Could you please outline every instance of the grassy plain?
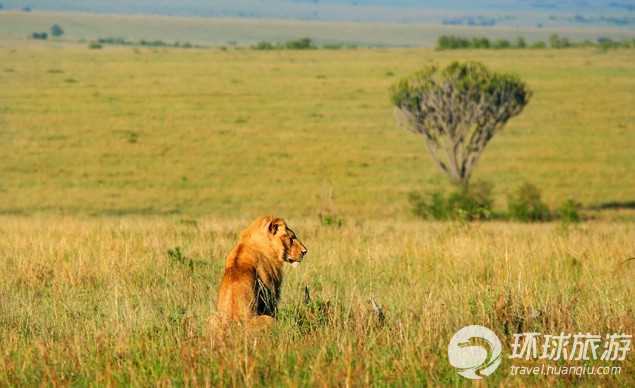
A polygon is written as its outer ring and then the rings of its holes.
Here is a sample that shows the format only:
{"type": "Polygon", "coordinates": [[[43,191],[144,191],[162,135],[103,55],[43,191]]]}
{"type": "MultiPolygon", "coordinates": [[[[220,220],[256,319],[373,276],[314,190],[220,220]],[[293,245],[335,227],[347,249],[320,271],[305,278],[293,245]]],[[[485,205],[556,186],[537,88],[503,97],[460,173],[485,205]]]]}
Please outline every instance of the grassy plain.
{"type": "Polygon", "coordinates": [[[285,385],[456,385],[465,382],[447,362],[447,343],[456,330],[471,323],[488,326],[501,337],[505,361],[486,383],[512,385],[576,383],[633,386],[633,351],[625,361],[612,363],[622,368],[620,376],[509,377],[511,334],[520,329],[550,334],[630,332],[634,326],[633,278],[635,233],[632,209],[589,211],[595,219],[578,225],[490,223],[462,224],[417,222],[408,212],[407,192],[451,188],[429,158],[422,140],[396,128],[387,91],[399,79],[426,64],[476,58],[495,70],[517,72],[534,90],[533,100],[487,148],[473,178],[492,181],[498,207],[504,207],[506,195],[525,179],[537,184],[552,208],[570,196],[588,207],[629,207],[635,197],[635,111],[635,55],[633,51],[553,50],[436,52],[422,49],[370,49],[298,52],[259,52],[242,49],[175,50],[128,48],[89,49],[84,45],[50,45],[0,49],[0,290],[0,385],[32,385],[44,381],[79,385],[262,384],[285,385]],[[262,338],[232,337],[221,343],[204,330],[213,307],[224,260],[241,228],[260,213],[285,216],[310,250],[304,266],[287,273],[278,328],[262,338]],[[309,286],[316,301],[331,301],[328,312],[301,312],[303,286],[309,286]],[[320,224],[315,214],[327,208],[345,220],[341,228],[320,224]],[[380,326],[369,305],[374,297],[384,309],[387,321],[380,326]],[[296,325],[298,313],[306,319],[303,327],[296,325]]]}
{"type": "Polygon", "coordinates": [[[154,50],[123,48],[91,50],[83,46],[3,50],[0,54],[2,89],[0,93],[0,172],[0,212],[29,214],[37,211],[94,214],[181,214],[250,215],[266,212],[306,217],[329,205],[348,218],[408,216],[406,194],[410,191],[449,188],[446,178],[431,161],[423,140],[396,127],[389,99],[389,86],[426,64],[468,59],[478,59],[496,71],[517,72],[535,93],[531,102],[488,146],[474,173],[474,179],[493,182],[498,207],[505,207],[506,196],[525,179],[540,186],[547,204],[554,207],[570,197],[587,206],[627,203],[635,199],[635,153],[631,152],[635,143],[635,52],[627,49],[600,54],[596,49],[438,52],[430,50],[370,49],[302,52],[237,50],[154,50]]]}
{"type": "Polygon", "coordinates": [[[508,359],[515,332],[566,333],[631,333],[635,323],[635,305],[632,301],[634,261],[624,262],[632,254],[635,231],[632,223],[591,223],[565,228],[554,224],[538,225],[495,223],[463,225],[440,223],[379,221],[333,228],[312,221],[290,220],[310,252],[299,269],[287,268],[278,328],[258,338],[239,334],[220,341],[205,329],[215,301],[224,258],[236,241],[236,235],[248,220],[158,218],[2,217],[0,244],[2,267],[0,303],[0,385],[36,385],[43,381],[64,385],[168,385],[365,386],[369,384],[384,386],[458,385],[466,382],[447,362],[447,344],[457,329],[476,323],[494,330],[503,344],[503,362],[497,371],[486,379],[487,385],[548,385],[633,386],[635,371],[632,349],[625,361],[513,361],[508,359]],[[619,376],[509,376],[511,365],[535,366],[544,363],[554,366],[619,366],[619,376]],[[314,302],[330,303],[328,310],[306,309],[302,304],[304,285],[310,288],[314,302]],[[371,309],[370,299],[376,298],[387,318],[381,325],[371,309]],[[181,255],[166,253],[181,246],[181,255]]]}

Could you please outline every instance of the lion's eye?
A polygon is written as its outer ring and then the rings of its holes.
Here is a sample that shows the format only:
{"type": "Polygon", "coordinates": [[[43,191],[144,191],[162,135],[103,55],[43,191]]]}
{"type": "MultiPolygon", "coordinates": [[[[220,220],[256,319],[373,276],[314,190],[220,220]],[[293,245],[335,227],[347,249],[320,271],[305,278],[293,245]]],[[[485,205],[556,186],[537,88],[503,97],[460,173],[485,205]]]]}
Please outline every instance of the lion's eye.
{"type": "Polygon", "coordinates": [[[296,238],[291,237],[290,240],[290,244],[293,244],[295,239],[296,238]]]}

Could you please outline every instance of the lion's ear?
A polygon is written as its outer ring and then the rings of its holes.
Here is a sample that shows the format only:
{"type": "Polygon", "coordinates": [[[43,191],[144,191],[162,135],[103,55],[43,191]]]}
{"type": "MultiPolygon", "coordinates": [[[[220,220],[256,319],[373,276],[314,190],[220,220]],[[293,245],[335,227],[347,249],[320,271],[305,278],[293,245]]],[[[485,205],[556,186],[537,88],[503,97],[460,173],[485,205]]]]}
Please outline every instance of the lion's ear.
{"type": "Polygon", "coordinates": [[[273,235],[276,235],[279,229],[281,229],[286,226],[286,224],[284,220],[280,218],[274,218],[270,223],[268,227],[269,232],[273,235]]]}

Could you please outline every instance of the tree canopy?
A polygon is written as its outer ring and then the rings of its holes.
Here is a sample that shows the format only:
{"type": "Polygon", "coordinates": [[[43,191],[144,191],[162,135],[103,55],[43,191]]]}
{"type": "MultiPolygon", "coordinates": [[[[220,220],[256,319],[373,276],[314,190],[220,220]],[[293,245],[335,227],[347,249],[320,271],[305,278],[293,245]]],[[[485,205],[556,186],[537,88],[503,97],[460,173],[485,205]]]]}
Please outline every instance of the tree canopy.
{"type": "Polygon", "coordinates": [[[64,33],[63,29],[57,24],[56,24],[52,26],[50,30],[52,36],[55,37],[61,37],[64,33]]]}

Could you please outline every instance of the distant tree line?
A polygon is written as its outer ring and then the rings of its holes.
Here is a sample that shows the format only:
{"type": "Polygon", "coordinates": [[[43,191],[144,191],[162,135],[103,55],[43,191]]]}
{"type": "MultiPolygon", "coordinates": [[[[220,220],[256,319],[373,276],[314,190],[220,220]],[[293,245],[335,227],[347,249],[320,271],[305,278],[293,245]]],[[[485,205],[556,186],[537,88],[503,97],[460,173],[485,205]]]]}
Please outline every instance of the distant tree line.
{"type": "Polygon", "coordinates": [[[493,26],[496,24],[496,20],[491,18],[486,18],[482,16],[476,17],[469,17],[449,19],[444,19],[442,23],[445,25],[454,25],[483,26],[493,26]]]}
{"type": "Polygon", "coordinates": [[[48,38],[48,34],[45,32],[33,32],[30,37],[33,39],[44,40],[45,40],[48,38]]]}
{"type": "Polygon", "coordinates": [[[253,49],[260,50],[279,50],[283,49],[298,50],[302,50],[317,49],[317,47],[310,38],[303,38],[295,40],[291,40],[284,43],[273,43],[266,41],[262,41],[252,46],[253,49]]]}
{"type": "MultiPolygon", "coordinates": [[[[273,43],[266,41],[261,41],[256,44],[251,46],[252,49],[257,50],[310,50],[320,48],[309,38],[305,37],[296,40],[292,40],[282,43],[273,43]]],[[[321,48],[335,50],[345,47],[341,44],[324,44],[321,48]]],[[[347,45],[346,48],[356,48],[356,46],[352,45],[347,45]]]]}
{"type": "Polygon", "coordinates": [[[537,41],[528,46],[523,37],[519,37],[513,42],[506,39],[499,39],[491,41],[487,37],[467,38],[451,35],[446,35],[439,37],[436,48],[438,50],[469,49],[503,49],[544,48],[548,47],[558,49],[573,47],[597,47],[601,49],[626,48],[635,48],[635,39],[616,41],[609,38],[599,38],[597,42],[587,41],[576,43],[572,42],[566,37],[561,37],[556,34],[552,34],[549,39],[548,45],[545,41],[537,41]]]}
{"type": "MultiPolygon", "coordinates": [[[[616,17],[604,16],[597,16],[589,17],[578,14],[573,16],[559,16],[553,15],[549,16],[549,20],[554,21],[560,20],[583,24],[608,24],[618,26],[629,26],[635,24],[635,18],[631,16],[616,17]]],[[[441,22],[445,25],[462,26],[493,26],[500,22],[508,21],[516,19],[518,17],[510,15],[496,18],[492,18],[481,16],[469,16],[445,19],[441,22]]],[[[635,5],[630,5],[624,4],[623,7],[630,11],[635,10],[635,5]]],[[[542,23],[538,23],[536,27],[543,27],[542,23]]]]}
{"type": "Polygon", "coordinates": [[[631,17],[607,17],[603,16],[599,17],[587,17],[580,15],[576,15],[572,18],[574,22],[584,24],[590,24],[605,23],[620,26],[627,26],[635,24],[635,18],[631,17]]]}
{"type": "Polygon", "coordinates": [[[202,46],[195,46],[188,42],[182,43],[179,42],[169,43],[159,40],[148,41],[144,40],[136,41],[129,41],[122,38],[100,38],[90,43],[90,48],[101,48],[101,46],[106,45],[136,46],[153,47],[178,48],[199,48],[202,46]]]}
{"type": "MultiPolygon", "coordinates": [[[[64,31],[57,23],[50,28],[50,35],[54,37],[61,37],[64,33],[64,31]]],[[[30,36],[30,38],[35,39],[44,40],[48,39],[49,35],[45,32],[33,32],[30,36]]]]}

